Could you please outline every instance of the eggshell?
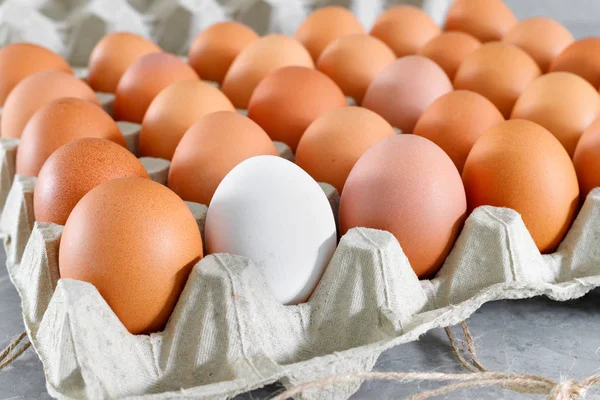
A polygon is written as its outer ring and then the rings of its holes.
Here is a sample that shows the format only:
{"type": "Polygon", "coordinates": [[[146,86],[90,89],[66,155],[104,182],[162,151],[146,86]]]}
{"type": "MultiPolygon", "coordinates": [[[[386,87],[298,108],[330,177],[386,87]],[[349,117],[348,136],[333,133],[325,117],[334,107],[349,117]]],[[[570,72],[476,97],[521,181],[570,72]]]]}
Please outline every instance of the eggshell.
{"type": "Polygon", "coordinates": [[[413,269],[419,278],[430,278],[438,271],[453,245],[463,225],[467,207],[464,188],[459,174],[451,160],[444,151],[432,142],[422,137],[414,135],[396,135],[376,144],[359,159],[348,177],[342,193],[339,212],[340,228],[344,234],[353,227],[365,227],[386,230],[392,233],[399,242],[413,269]]]}
{"type": "Polygon", "coordinates": [[[328,76],[317,70],[304,67],[285,67],[273,72],[261,81],[254,91],[248,106],[248,117],[255,121],[265,130],[272,140],[286,143],[294,151],[302,135],[311,123],[320,116],[336,108],[347,106],[347,101],[342,91],[328,76]]]}
{"type": "Polygon", "coordinates": [[[362,106],[376,112],[387,120],[391,125],[400,129],[406,133],[412,132],[417,121],[426,108],[439,97],[452,90],[452,85],[445,72],[433,61],[422,56],[406,56],[395,61],[383,69],[370,84],[362,102],[362,106]]]}
{"type": "Polygon", "coordinates": [[[151,102],[161,90],[178,81],[200,79],[195,71],[186,63],[174,55],[167,53],[150,53],[136,59],[124,73],[118,83],[115,94],[114,110],[113,114],[116,120],[141,123],[145,113],[151,102]]]}
{"type": "Polygon", "coordinates": [[[483,42],[501,40],[509,31],[515,27],[518,21],[513,13],[507,5],[501,0],[455,0],[448,10],[446,18],[445,31],[460,31],[470,34],[483,42]]]}
{"type": "Polygon", "coordinates": [[[223,111],[206,115],[193,124],[185,134],[181,140],[175,151],[169,172],[168,185],[172,190],[185,200],[208,205],[217,187],[224,177],[239,163],[251,157],[259,155],[278,155],[277,151],[274,145],[267,135],[258,125],[248,118],[234,112],[223,111]]]}
{"type": "Polygon", "coordinates": [[[37,176],[43,165],[53,152],[72,140],[87,137],[93,137],[111,140],[126,149],[127,147],[125,140],[118,127],[111,117],[99,107],[89,102],[80,99],[70,98],[61,98],[44,105],[35,113],[26,126],[21,137],[16,157],[16,172],[22,175],[37,176]]]}
{"type": "Polygon", "coordinates": [[[511,116],[512,119],[525,119],[536,123],[547,129],[558,139],[572,157],[579,140],[584,131],[595,119],[600,113],[600,96],[594,87],[582,78],[574,74],[565,72],[555,72],[540,77],[533,81],[522,94],[516,103],[511,116]]]}
{"type": "Polygon", "coordinates": [[[11,92],[5,102],[0,123],[0,133],[3,138],[19,138],[29,120],[39,108],[55,99],[70,97],[83,99],[99,106],[99,101],[92,89],[84,82],[65,72],[59,71],[42,71],[23,79],[11,92]]]}
{"type": "Polygon", "coordinates": [[[232,21],[227,21],[214,24],[199,33],[189,47],[188,56],[188,61],[200,77],[204,79],[221,83],[223,80],[227,71],[232,63],[239,53],[251,43],[259,38],[258,34],[249,27],[238,22],[232,21]]]}
{"type": "Polygon", "coordinates": [[[580,76],[588,81],[596,88],[600,87],[600,38],[596,37],[590,37],[576,41],[563,50],[554,60],[550,66],[549,72],[554,72],[561,71],[570,72],[580,76]]]}
{"type": "Polygon", "coordinates": [[[8,95],[15,86],[25,78],[38,72],[48,70],[54,70],[61,71],[72,74],[73,71],[65,60],[57,54],[43,47],[30,43],[13,43],[5,46],[0,49],[0,106],[3,106],[8,95]]]}
{"type": "Polygon", "coordinates": [[[384,12],[378,17],[370,31],[371,35],[378,38],[387,44],[395,53],[397,57],[415,54],[428,42],[436,36],[440,34],[440,29],[433,20],[424,11],[417,7],[403,5],[390,8],[384,12]]]}
{"type": "Polygon", "coordinates": [[[87,80],[89,84],[95,91],[102,92],[114,93],[120,79],[127,69],[139,58],[150,53],[160,52],[161,50],[156,44],[138,35],[127,32],[114,32],[105,36],[94,46],[88,62],[88,75],[87,80]]]}
{"type": "Polygon", "coordinates": [[[36,222],[49,222],[64,225],[71,212],[80,199],[93,188],[111,179],[131,177],[149,178],[148,174],[139,160],[128,150],[108,140],[96,138],[85,138],[72,141],[62,146],[51,155],[40,170],[34,189],[34,213],[36,222]]]}
{"type": "Polygon", "coordinates": [[[582,202],[593,188],[600,187],[600,116],[586,129],[580,139],[575,151],[573,158],[573,163],[575,167],[579,183],[582,202]]]}
{"type": "Polygon", "coordinates": [[[187,205],[176,195],[164,186],[144,178],[121,178],[108,181],[89,191],[74,208],[65,225],[59,248],[59,270],[62,279],[69,278],[88,282],[94,285],[126,328],[133,334],[148,333],[162,330],[171,314],[185,285],[191,269],[202,257],[202,241],[197,223],[187,205]]]}
{"type": "Polygon", "coordinates": [[[366,33],[365,29],[351,11],[341,6],[327,6],[319,9],[311,13],[298,28],[295,34],[295,39],[302,43],[310,53],[315,62],[318,60],[323,50],[331,43],[337,39],[347,35],[362,34],[366,33]]]}
{"type": "Polygon", "coordinates": [[[342,107],[329,112],[318,118],[311,124],[303,135],[298,145],[295,158],[296,164],[306,171],[318,182],[326,182],[332,185],[341,193],[348,175],[356,162],[374,144],[386,138],[396,134],[392,126],[376,113],[361,107],[342,107]]]}
{"type": "Polygon", "coordinates": [[[426,138],[438,145],[449,155],[459,172],[462,172],[465,161],[472,147],[480,136],[490,128],[505,120],[497,108],[486,98],[474,92],[462,90],[458,90],[446,94],[437,99],[432,105],[427,108],[418,121],[413,133],[426,138]]]}
{"type": "Polygon", "coordinates": [[[557,21],[553,19],[545,17],[535,17],[521,21],[509,32],[504,36],[503,41],[517,46],[529,54],[536,62],[543,72],[547,71],[552,61],[567,47],[574,41],[573,35],[562,25],[557,21]]]}
{"type": "Polygon", "coordinates": [[[277,299],[284,304],[295,304],[305,302],[309,297],[318,283],[335,250],[337,238],[334,216],[326,196],[318,184],[298,166],[280,157],[272,156],[259,156],[246,160],[234,168],[221,182],[209,206],[205,226],[207,253],[229,253],[249,257],[261,271],[277,299]]]}
{"type": "Polygon", "coordinates": [[[232,102],[236,108],[246,109],[253,91],[262,79],[275,70],[287,66],[302,66],[310,68],[315,68],[310,54],[303,45],[296,40],[283,35],[267,35],[253,42],[240,52],[231,65],[223,81],[222,90],[232,102]]]}
{"type": "Polygon", "coordinates": [[[139,156],[156,157],[171,160],[179,142],[191,125],[205,115],[218,111],[236,111],[227,97],[219,90],[210,84],[197,80],[178,81],[162,90],[154,99],[146,112],[142,123],[139,140],[139,156]]]}
{"type": "Polygon", "coordinates": [[[520,213],[539,250],[544,253],[552,252],[559,244],[571,225],[578,208],[579,190],[575,170],[566,151],[557,139],[543,127],[532,122],[524,120],[511,120],[497,124],[480,137],[473,147],[466,161],[462,175],[466,191],[470,211],[479,206],[486,205],[510,208],[520,213]]]}
{"type": "Polygon", "coordinates": [[[485,43],[478,49],[470,53],[459,67],[454,79],[454,88],[470,90],[481,94],[494,103],[505,117],[508,118],[517,99],[529,84],[542,73],[532,58],[522,50],[515,46],[499,42],[485,43]]]}
{"type": "Polygon", "coordinates": [[[453,79],[459,66],[464,60],[466,56],[481,46],[481,42],[474,37],[466,33],[460,32],[445,32],[435,37],[419,50],[418,54],[429,58],[442,67],[451,80],[453,79]]]}
{"type": "Polygon", "coordinates": [[[334,41],[325,48],[318,60],[317,68],[328,76],[341,88],[345,95],[351,97],[360,105],[368,86],[384,67],[392,63],[397,57],[387,45],[377,38],[363,34],[345,36],[334,41]]]}

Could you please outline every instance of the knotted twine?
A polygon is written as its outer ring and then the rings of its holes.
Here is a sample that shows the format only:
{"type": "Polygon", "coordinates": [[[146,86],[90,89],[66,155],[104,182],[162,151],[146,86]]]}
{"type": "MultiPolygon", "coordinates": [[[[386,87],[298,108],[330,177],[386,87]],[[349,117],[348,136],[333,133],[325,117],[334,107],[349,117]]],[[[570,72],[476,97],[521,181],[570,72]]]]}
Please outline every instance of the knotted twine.
{"type": "Polygon", "coordinates": [[[580,381],[566,380],[558,382],[542,376],[526,374],[511,374],[496,372],[488,372],[483,366],[476,355],[474,343],[467,325],[463,320],[461,324],[465,337],[463,344],[470,358],[468,361],[459,347],[450,328],[445,328],[453,351],[461,365],[471,372],[467,374],[426,373],[413,372],[407,373],[381,372],[362,372],[346,375],[332,376],[298,385],[272,398],[271,400],[285,400],[296,395],[312,390],[324,389],[330,386],[340,383],[374,381],[394,381],[403,383],[419,381],[442,382],[457,382],[446,385],[434,390],[430,390],[410,396],[407,400],[424,400],[458,390],[479,387],[500,386],[517,392],[529,394],[542,394],[547,395],[547,400],[577,400],[584,399],[588,390],[596,385],[600,385],[600,372],[580,381]]]}

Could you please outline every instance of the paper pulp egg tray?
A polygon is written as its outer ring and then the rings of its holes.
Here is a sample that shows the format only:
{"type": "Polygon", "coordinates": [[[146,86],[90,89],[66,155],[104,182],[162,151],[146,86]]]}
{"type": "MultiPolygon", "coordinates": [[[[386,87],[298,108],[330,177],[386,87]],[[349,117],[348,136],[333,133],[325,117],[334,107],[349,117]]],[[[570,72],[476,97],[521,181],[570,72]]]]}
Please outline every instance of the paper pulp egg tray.
{"type": "MultiPolygon", "coordinates": [[[[63,226],[34,222],[32,201],[35,178],[14,175],[14,140],[3,140],[0,153],[0,183],[13,182],[5,203],[0,226],[6,250],[9,275],[21,297],[24,321],[30,340],[43,363],[48,392],[56,398],[204,399],[227,398],[280,380],[287,387],[334,374],[344,374],[371,369],[383,350],[416,339],[430,329],[453,325],[467,318],[485,302],[502,299],[518,299],[544,295],[560,302],[579,297],[600,285],[600,187],[591,193],[557,252],[541,256],[518,213],[507,208],[481,207],[473,211],[447,260],[435,279],[419,281],[395,238],[388,232],[357,227],[344,235],[314,294],[306,304],[285,307],[279,303],[251,260],[236,255],[216,254],[205,257],[194,268],[165,330],[151,335],[132,335],[126,330],[92,284],[69,279],[59,280],[58,252],[63,226]]],[[[359,388],[359,383],[343,383],[322,391],[303,394],[304,399],[346,399],[359,388]]],[[[188,203],[201,227],[207,207],[194,203],[188,203]]],[[[337,200],[330,186],[324,185],[334,206],[337,200]]]]}

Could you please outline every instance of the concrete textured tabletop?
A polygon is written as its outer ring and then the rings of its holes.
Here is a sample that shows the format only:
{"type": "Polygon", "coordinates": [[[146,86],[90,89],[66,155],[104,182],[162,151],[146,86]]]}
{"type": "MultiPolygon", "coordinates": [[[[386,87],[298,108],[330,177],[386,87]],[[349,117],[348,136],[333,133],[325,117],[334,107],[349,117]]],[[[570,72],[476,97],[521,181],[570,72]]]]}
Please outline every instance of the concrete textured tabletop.
{"type": "MultiPolygon", "coordinates": [[[[480,360],[489,371],[539,374],[557,381],[564,379],[581,379],[600,371],[600,288],[580,299],[562,303],[543,298],[514,301],[501,301],[486,304],[467,321],[473,335],[480,360]]],[[[429,332],[418,341],[393,348],[383,354],[374,368],[378,371],[404,371],[458,373],[465,372],[453,354],[444,330],[438,329],[429,332]]],[[[600,34],[600,1],[596,0],[506,0],[520,19],[539,15],[550,16],[560,21],[572,31],[577,38],[600,34]]],[[[0,399],[48,399],[42,365],[33,350],[29,349],[9,367],[0,372],[0,399]]],[[[0,250],[0,345],[2,349],[24,329],[21,317],[20,300],[7,275],[4,250],[0,250]]],[[[397,399],[438,386],[428,382],[414,383],[367,382],[351,399],[397,399]]],[[[519,394],[495,387],[481,389],[463,390],[439,397],[450,399],[515,399],[544,398],[519,394]]],[[[240,397],[244,399],[265,399],[282,388],[275,385],[240,397]]],[[[588,399],[600,398],[600,387],[588,392],[588,399]]],[[[458,338],[462,338],[460,329],[455,327],[458,338]]]]}

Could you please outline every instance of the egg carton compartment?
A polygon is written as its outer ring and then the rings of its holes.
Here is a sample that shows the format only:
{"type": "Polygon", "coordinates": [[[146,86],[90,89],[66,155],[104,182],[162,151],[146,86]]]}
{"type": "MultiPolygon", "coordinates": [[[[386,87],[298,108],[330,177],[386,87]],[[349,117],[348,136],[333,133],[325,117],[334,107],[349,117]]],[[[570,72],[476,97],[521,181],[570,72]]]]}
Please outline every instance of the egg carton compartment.
{"type": "MultiPolygon", "coordinates": [[[[174,398],[226,398],[278,381],[290,386],[331,375],[370,370],[382,352],[393,346],[415,340],[430,329],[453,325],[467,318],[485,302],[502,299],[519,299],[542,295],[561,301],[580,297],[600,284],[600,191],[599,187],[589,195],[578,217],[556,253],[541,256],[517,212],[488,206],[478,208],[468,217],[463,230],[440,272],[434,279],[419,281],[396,239],[388,232],[357,227],[344,235],[317,288],[307,303],[295,306],[281,306],[263,279],[259,268],[246,258],[227,254],[208,255],[196,265],[164,331],[148,335],[130,335],[92,284],[69,279],[59,279],[58,252],[63,226],[34,222],[20,263],[9,257],[7,263],[9,274],[21,297],[26,330],[43,364],[49,393],[61,399],[82,398],[100,399],[119,398],[169,399],[174,398]]],[[[324,391],[302,395],[306,399],[345,399],[358,389],[359,384],[341,384],[324,391]]],[[[29,211],[31,178],[16,176],[7,208],[21,189],[20,208],[29,211]]],[[[201,226],[206,207],[196,205],[196,219],[201,226]]]]}

